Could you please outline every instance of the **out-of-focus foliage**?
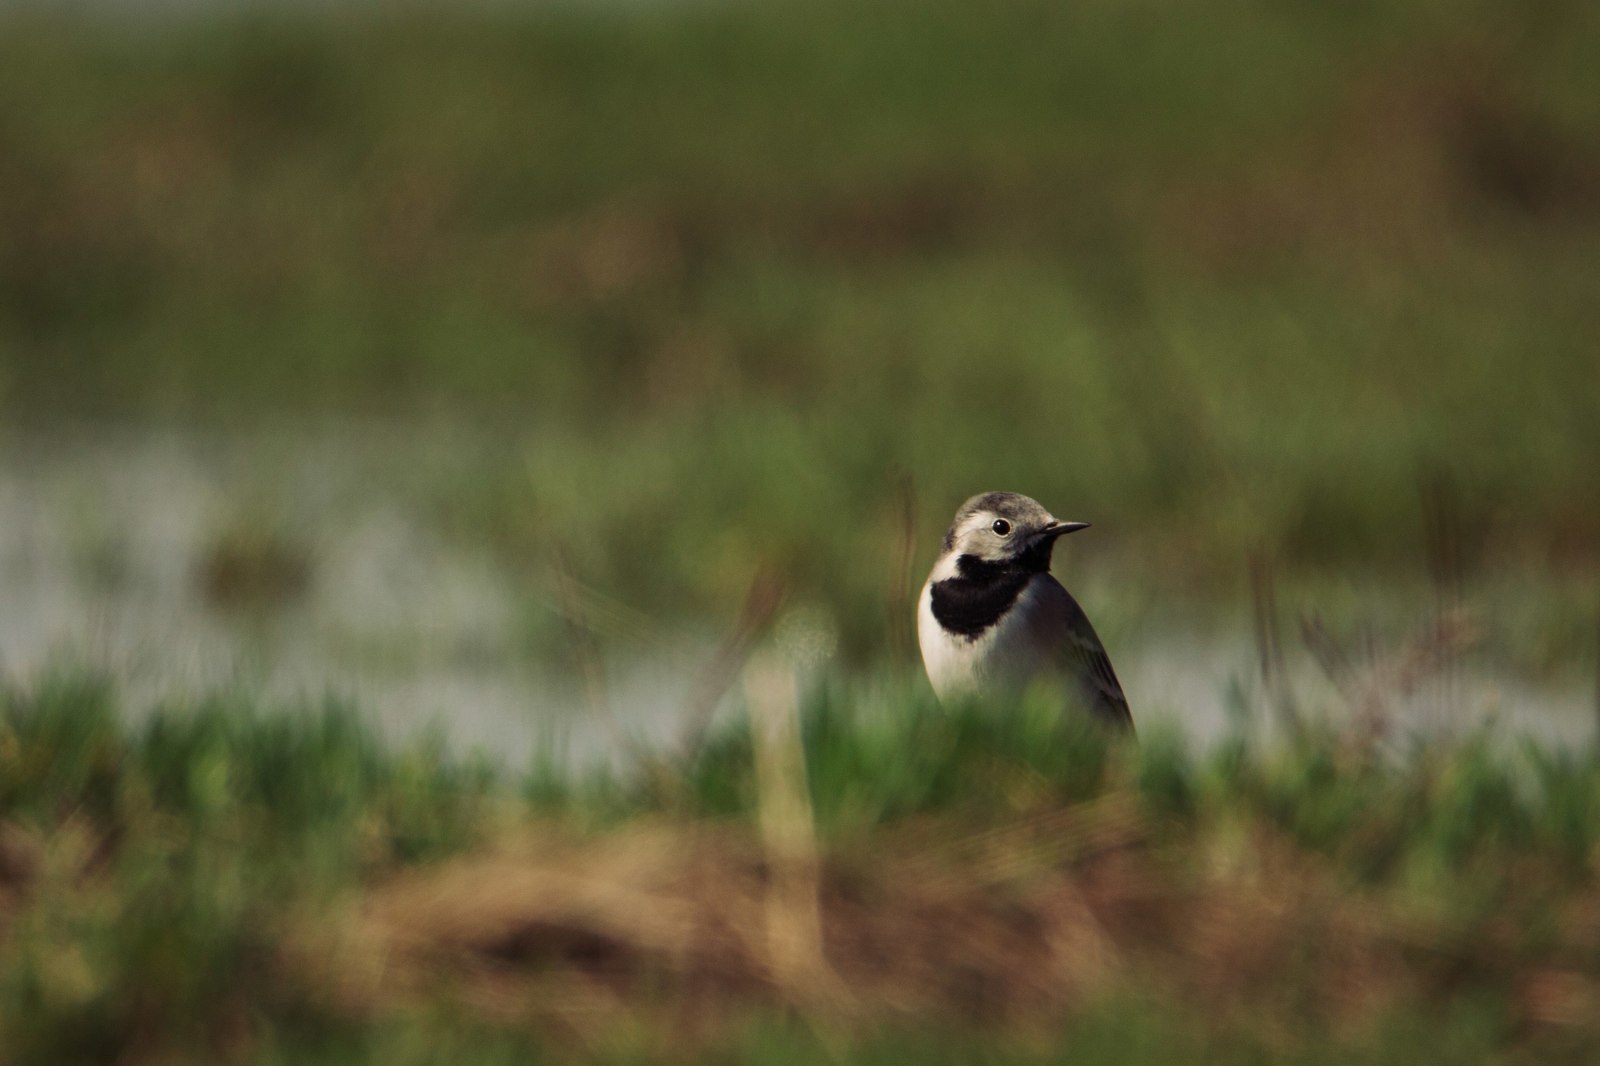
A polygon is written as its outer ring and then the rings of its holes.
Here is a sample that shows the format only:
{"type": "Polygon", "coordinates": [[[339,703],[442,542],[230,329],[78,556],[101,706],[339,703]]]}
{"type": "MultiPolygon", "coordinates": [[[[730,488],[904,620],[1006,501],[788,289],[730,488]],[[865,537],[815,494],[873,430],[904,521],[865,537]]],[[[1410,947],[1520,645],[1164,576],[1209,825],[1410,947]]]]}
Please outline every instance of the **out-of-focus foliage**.
{"type": "Polygon", "coordinates": [[[852,650],[878,640],[900,473],[912,472],[922,539],[971,491],[1023,489],[1099,526],[1149,588],[1215,591],[1232,585],[1247,544],[1301,565],[1413,571],[1422,549],[1417,487],[1442,473],[1459,486],[1465,562],[1493,559],[1556,580],[1593,568],[1600,535],[1600,426],[1594,382],[1600,321],[1600,13],[1585,0],[1340,5],[1075,3],[874,3],[680,4],[510,12],[390,10],[104,25],[9,13],[0,29],[0,403],[10,419],[98,416],[232,419],[317,413],[478,419],[499,443],[440,509],[523,559],[566,539],[586,579],[671,617],[729,613],[759,560],[777,560],[834,609],[852,650]]]}
{"type": "Polygon", "coordinates": [[[0,879],[4,885],[4,948],[0,950],[0,1022],[9,1061],[87,1062],[140,1054],[139,1047],[225,1048],[257,1010],[292,1019],[313,1008],[296,978],[282,983],[276,961],[295,914],[321,914],[369,872],[450,853],[481,838],[490,776],[468,764],[447,764],[426,747],[409,754],[386,753],[345,707],[262,718],[243,696],[218,697],[193,706],[161,708],[135,729],[123,724],[113,689],[100,681],[63,677],[29,692],[7,691],[0,701],[0,879]]]}
{"type": "Polygon", "coordinates": [[[1600,973],[1594,857],[1600,840],[1600,769],[1590,756],[1519,752],[1477,741],[1383,754],[1351,737],[1324,733],[1272,751],[1242,739],[1200,757],[1160,734],[1124,748],[1038,707],[1002,716],[974,706],[941,711],[894,689],[825,684],[799,718],[805,784],[775,785],[744,724],[726,726],[693,762],[617,772],[490,774],[427,746],[384,750],[347,707],[295,712],[239,695],[153,709],[126,726],[109,685],[63,676],[0,698],[0,1022],[9,1061],[371,1062],[683,1059],[741,1061],[1024,1061],[1068,1055],[1076,1061],[1347,1061],[1352,1056],[1593,1061],[1600,973]]]}
{"type": "MultiPolygon", "coordinates": [[[[7,9],[0,17],[0,417],[12,427],[398,420],[441,447],[406,451],[401,476],[453,533],[557,578],[587,625],[649,636],[657,622],[732,618],[758,571],[784,573],[809,645],[872,659],[951,508],[971,491],[1014,488],[1113,534],[1072,543],[1120,592],[1092,612],[1107,632],[1185,595],[1231,595],[1247,552],[1271,561],[1334,620],[1400,613],[1414,630],[1420,585],[1442,633],[1468,576],[1500,607],[1486,625],[1541,666],[1592,654],[1592,575],[1600,561],[1600,7],[1589,1],[1350,3],[822,3],[389,7],[101,22],[7,9]],[[1386,602],[1355,587],[1375,576],[1403,590],[1386,602]]],[[[1124,750],[1037,707],[1004,718],[861,679],[821,680],[785,753],[736,720],[688,760],[576,775],[553,747],[520,776],[445,757],[439,744],[385,749],[345,706],[284,711],[249,691],[130,710],[113,685],[71,677],[0,692],[0,1058],[7,1062],[694,1061],[1107,1061],[1592,1060],[1600,1037],[1600,771],[1591,757],[1472,741],[1397,751],[1313,729],[1273,751],[1243,740],[1198,754],[1155,730],[1124,750]]],[[[193,562],[198,594],[235,623],[290,609],[317,582],[318,545],[264,530],[244,502],[193,562]]],[[[529,611],[530,644],[601,662],[554,611],[529,611]]],[[[1414,676],[1429,663],[1425,640],[1394,653],[1414,676]]]]}

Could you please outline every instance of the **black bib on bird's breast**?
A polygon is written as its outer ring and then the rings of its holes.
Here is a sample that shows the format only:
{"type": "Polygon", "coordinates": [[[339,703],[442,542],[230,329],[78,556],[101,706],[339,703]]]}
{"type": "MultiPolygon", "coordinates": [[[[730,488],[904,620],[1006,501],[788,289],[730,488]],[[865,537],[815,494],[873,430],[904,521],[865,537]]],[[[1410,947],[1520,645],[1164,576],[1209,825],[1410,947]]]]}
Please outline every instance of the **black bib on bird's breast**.
{"type": "MultiPolygon", "coordinates": [[[[1040,571],[1030,558],[1001,562],[986,561],[971,555],[961,555],[957,561],[957,576],[933,583],[930,591],[931,611],[936,621],[947,631],[974,640],[990,628],[1010,609],[1025,586],[1040,571]]],[[[1044,557],[1044,569],[1048,570],[1048,556],[1044,557]]]]}

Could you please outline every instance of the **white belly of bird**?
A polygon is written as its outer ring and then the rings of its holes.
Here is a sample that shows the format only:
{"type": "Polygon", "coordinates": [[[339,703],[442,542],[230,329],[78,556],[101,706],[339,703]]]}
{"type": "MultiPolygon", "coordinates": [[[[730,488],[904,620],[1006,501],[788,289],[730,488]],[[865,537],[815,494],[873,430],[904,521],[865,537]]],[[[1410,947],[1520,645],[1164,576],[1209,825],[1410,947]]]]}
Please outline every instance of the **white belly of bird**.
{"type": "Polygon", "coordinates": [[[1035,583],[1029,582],[1010,609],[974,639],[945,631],[932,614],[931,584],[924,587],[919,601],[918,618],[919,644],[927,673],[937,696],[942,700],[976,692],[1025,687],[1047,663],[1031,622],[1039,595],[1035,583]]]}

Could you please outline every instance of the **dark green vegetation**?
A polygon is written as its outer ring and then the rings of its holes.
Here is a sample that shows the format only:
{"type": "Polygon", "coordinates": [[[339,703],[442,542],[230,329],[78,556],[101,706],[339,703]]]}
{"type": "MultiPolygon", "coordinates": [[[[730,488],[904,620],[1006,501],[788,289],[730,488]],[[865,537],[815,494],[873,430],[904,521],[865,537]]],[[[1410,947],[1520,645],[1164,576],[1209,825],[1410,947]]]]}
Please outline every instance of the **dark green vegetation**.
{"type": "MultiPolygon", "coordinates": [[[[604,13],[580,6],[526,16],[399,13],[97,26],[10,14],[0,28],[0,400],[10,419],[59,422],[63,415],[201,421],[354,414],[495,427],[469,471],[438,491],[445,519],[514,560],[542,560],[553,539],[567,540],[583,579],[663,618],[728,617],[759,561],[776,560],[836,616],[854,657],[878,651],[905,471],[923,544],[970,491],[1023,489],[1102,530],[1071,549],[1159,594],[1234,595],[1248,550],[1283,559],[1293,573],[1416,574],[1427,547],[1421,499],[1442,483],[1456,506],[1461,567],[1576,596],[1600,553],[1600,428],[1594,387],[1600,306],[1600,12],[1587,0],[1314,5],[1246,1],[1191,7],[1085,3],[662,4],[604,13]]],[[[1525,642],[1524,666],[1549,667],[1583,640],[1566,621],[1525,642]]]]}
{"type": "Polygon", "coordinates": [[[0,1017],[7,1062],[406,1062],[559,1060],[808,1061],[1164,1061],[1205,1053],[1223,1061],[1338,1062],[1425,1054],[1428,1061],[1591,1061],[1600,1040],[1600,898],[1593,875],[1600,835],[1600,767],[1586,754],[1510,753],[1485,741],[1388,757],[1330,735],[1269,756],[1242,742],[1197,759],[1158,736],[1132,751],[1062,726],[1058,715],[940,712],[909,697],[873,703],[845,688],[811,701],[802,721],[805,786],[771,769],[799,749],[755,746],[744,726],[720,735],[694,764],[623,776],[503,778],[443,757],[430,745],[384,752],[345,709],[267,708],[233,696],[162,708],[126,727],[107,684],[68,678],[5,694],[0,709],[0,1017]]]}

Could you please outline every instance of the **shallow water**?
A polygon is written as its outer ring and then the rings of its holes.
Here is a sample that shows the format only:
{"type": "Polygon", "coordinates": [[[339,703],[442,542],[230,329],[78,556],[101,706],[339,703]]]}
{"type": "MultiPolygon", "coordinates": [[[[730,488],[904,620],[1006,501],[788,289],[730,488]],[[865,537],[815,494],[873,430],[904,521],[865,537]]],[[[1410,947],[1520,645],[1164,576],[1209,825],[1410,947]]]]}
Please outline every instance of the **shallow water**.
{"type": "MultiPolygon", "coordinates": [[[[684,639],[645,654],[624,650],[607,663],[607,700],[618,720],[598,721],[575,678],[532,667],[521,628],[529,610],[554,611],[549,591],[502,567],[487,551],[438,532],[421,479],[452,477],[450,449],[462,447],[460,434],[343,428],[222,436],[129,429],[7,439],[0,468],[0,668],[21,683],[62,666],[86,666],[115,678],[131,715],[156,703],[235,686],[288,704],[329,694],[349,698],[389,736],[401,739],[436,726],[453,746],[482,749],[513,764],[556,735],[576,761],[617,756],[619,732],[648,747],[674,738],[710,642],[684,639]],[[306,569],[246,607],[231,603],[215,562],[234,544],[253,544],[257,536],[306,569]]],[[[1200,633],[1171,631],[1154,621],[1117,631],[1116,662],[1144,730],[1169,722],[1202,744],[1226,734],[1242,717],[1273,717],[1249,636],[1226,626],[1200,633]]],[[[1551,744],[1587,743],[1594,735],[1591,686],[1539,689],[1457,665],[1386,707],[1392,735],[1474,728],[1489,719],[1551,744]]],[[[1303,651],[1289,650],[1283,673],[1299,707],[1356,714],[1303,651]]]]}

